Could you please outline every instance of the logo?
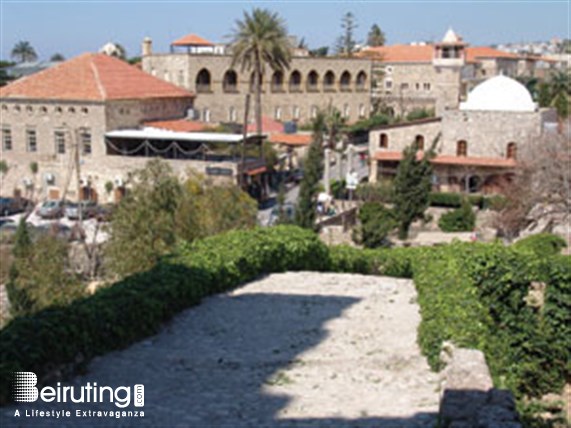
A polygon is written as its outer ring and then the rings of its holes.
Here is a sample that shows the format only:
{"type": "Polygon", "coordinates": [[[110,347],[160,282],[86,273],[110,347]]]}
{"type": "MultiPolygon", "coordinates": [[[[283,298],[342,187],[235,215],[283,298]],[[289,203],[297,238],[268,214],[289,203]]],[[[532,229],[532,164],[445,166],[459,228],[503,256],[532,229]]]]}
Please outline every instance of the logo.
{"type": "Polygon", "coordinates": [[[55,387],[47,386],[39,390],[36,385],[38,380],[36,374],[32,372],[14,372],[12,379],[13,398],[15,402],[26,403],[35,402],[39,399],[44,402],[67,403],[65,402],[82,403],[102,403],[109,402],[120,408],[126,408],[132,404],[136,407],[144,407],[144,384],[136,384],[132,387],[128,386],[120,386],[115,388],[108,386],[99,386],[95,381],[93,384],[89,381],[86,385],[80,386],[62,386],[59,381],[55,387]]]}

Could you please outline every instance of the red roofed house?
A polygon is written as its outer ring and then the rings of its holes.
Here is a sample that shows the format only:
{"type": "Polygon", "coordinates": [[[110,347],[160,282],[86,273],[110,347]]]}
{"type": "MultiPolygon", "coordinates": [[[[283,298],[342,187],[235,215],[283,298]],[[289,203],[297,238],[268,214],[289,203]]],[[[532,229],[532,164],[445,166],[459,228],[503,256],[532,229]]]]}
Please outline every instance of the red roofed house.
{"type": "MultiPolygon", "coordinates": [[[[86,53],[48,69],[18,80],[0,89],[1,127],[2,136],[1,157],[10,167],[2,182],[0,193],[7,196],[15,191],[25,192],[27,187],[35,183],[37,195],[59,198],[70,177],[74,149],[77,141],[80,151],[82,182],[91,189],[83,197],[103,196],[107,181],[115,182],[115,187],[121,187],[127,170],[144,163],[110,156],[105,137],[107,132],[127,128],[136,128],[146,121],[183,118],[193,105],[194,95],[188,91],[154,77],[118,59],[102,54],[86,53]],[[29,166],[33,162],[38,162],[39,172],[34,178],[29,166]]],[[[70,185],[68,197],[74,197],[76,186],[70,185]]]]}
{"type": "Polygon", "coordinates": [[[379,79],[372,96],[377,102],[395,115],[406,115],[415,109],[434,109],[437,115],[441,115],[445,110],[458,108],[460,102],[464,100],[469,90],[484,79],[500,75],[515,77],[522,75],[530,76],[536,74],[536,65],[541,61],[523,57],[488,47],[470,47],[450,28],[440,43],[423,43],[408,45],[383,46],[366,48],[360,55],[375,60],[374,70],[379,79]]]}

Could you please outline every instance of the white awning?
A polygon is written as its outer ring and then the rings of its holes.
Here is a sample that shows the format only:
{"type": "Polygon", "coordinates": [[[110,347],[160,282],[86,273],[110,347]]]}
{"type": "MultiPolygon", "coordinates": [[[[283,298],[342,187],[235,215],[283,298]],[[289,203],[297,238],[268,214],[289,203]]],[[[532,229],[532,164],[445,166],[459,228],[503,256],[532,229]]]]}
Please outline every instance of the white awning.
{"type": "MultiPolygon", "coordinates": [[[[179,132],[150,127],[146,127],[142,129],[132,129],[118,130],[107,132],[104,136],[111,138],[133,139],[146,140],[170,140],[187,141],[205,143],[239,143],[243,140],[243,136],[239,134],[208,132],[179,132]]],[[[248,138],[256,136],[258,134],[249,133],[248,138]]]]}

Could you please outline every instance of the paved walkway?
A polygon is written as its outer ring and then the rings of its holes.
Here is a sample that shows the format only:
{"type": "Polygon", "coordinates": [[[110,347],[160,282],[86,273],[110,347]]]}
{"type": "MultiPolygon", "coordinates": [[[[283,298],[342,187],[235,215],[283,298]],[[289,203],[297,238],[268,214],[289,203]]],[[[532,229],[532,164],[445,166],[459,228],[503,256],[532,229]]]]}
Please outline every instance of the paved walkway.
{"type": "MultiPolygon", "coordinates": [[[[17,420],[21,425],[78,426],[106,425],[135,426],[246,427],[277,426],[346,427],[433,427],[438,406],[438,375],[431,372],[416,343],[416,330],[420,320],[414,287],[410,281],[383,277],[300,272],[272,275],[229,293],[209,298],[200,305],[179,315],[158,334],[123,351],[109,354],[93,361],[85,375],[74,380],[72,384],[79,385],[96,382],[100,385],[145,385],[145,419],[19,419],[13,417],[15,407],[1,409],[0,426],[7,426],[17,420]]],[[[81,406],[82,409],[116,410],[113,404],[81,406]]],[[[29,408],[61,409],[60,405],[43,405],[25,406],[29,408]]],[[[66,408],[75,409],[80,407],[68,403],[66,408]]]]}

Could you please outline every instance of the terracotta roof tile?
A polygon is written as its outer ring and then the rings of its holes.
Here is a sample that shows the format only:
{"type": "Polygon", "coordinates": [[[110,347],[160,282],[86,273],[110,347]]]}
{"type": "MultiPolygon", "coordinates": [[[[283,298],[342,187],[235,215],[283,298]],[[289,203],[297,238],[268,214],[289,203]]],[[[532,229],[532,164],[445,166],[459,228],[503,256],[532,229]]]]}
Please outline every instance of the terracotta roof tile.
{"type": "MultiPolygon", "coordinates": [[[[502,167],[511,168],[516,166],[516,162],[514,159],[479,157],[470,157],[447,155],[438,155],[430,161],[434,164],[448,165],[469,166],[492,167],[502,167]]],[[[377,151],[373,157],[375,160],[386,161],[400,161],[402,158],[402,152],[394,151],[377,151]]],[[[421,159],[423,155],[423,152],[417,152],[417,159],[421,159]]]]}
{"type": "Polygon", "coordinates": [[[190,121],[185,119],[178,119],[180,120],[158,121],[152,121],[143,123],[145,126],[169,130],[177,132],[200,132],[212,128],[212,126],[203,122],[194,121],[190,121]]]}
{"type": "MultiPolygon", "coordinates": [[[[284,125],[280,122],[270,118],[266,116],[262,116],[262,133],[266,134],[277,133],[284,133],[284,125]]],[[[255,120],[248,124],[247,129],[248,132],[257,132],[255,120]]]]}
{"type": "Polygon", "coordinates": [[[86,53],[53,67],[15,81],[4,87],[0,88],[0,98],[20,98],[62,100],[82,100],[97,101],[131,99],[167,98],[192,98],[193,94],[172,84],[163,81],[140,70],[119,59],[102,54],[86,53]]]}
{"type": "Polygon", "coordinates": [[[485,47],[470,47],[466,48],[467,57],[467,61],[471,62],[476,61],[481,58],[496,58],[517,59],[520,57],[515,54],[503,51],[498,50],[493,48],[483,46],[485,47]]]}
{"type": "Polygon", "coordinates": [[[277,133],[269,135],[269,141],[276,144],[284,144],[294,146],[305,146],[310,145],[313,137],[309,134],[292,134],[277,133]]]}
{"type": "Polygon", "coordinates": [[[171,45],[176,46],[214,46],[213,43],[197,35],[193,34],[189,34],[182,37],[171,43],[171,45]]]}
{"type": "Polygon", "coordinates": [[[377,56],[384,62],[390,63],[397,62],[431,62],[434,56],[434,45],[391,45],[389,46],[370,47],[364,51],[365,56],[377,56]]]}

